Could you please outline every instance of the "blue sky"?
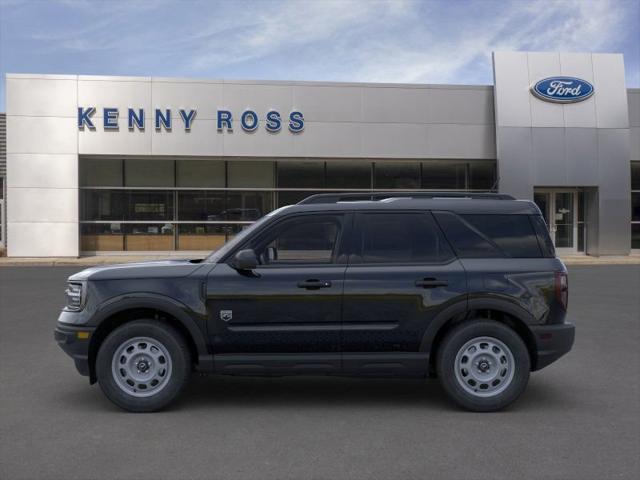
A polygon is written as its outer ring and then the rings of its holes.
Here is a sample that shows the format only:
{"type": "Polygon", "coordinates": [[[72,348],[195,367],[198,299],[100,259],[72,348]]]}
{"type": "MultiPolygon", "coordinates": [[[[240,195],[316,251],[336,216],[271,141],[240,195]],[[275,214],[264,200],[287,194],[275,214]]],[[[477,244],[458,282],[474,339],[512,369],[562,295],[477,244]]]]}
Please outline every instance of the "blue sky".
{"type": "Polygon", "coordinates": [[[80,0],[0,0],[0,111],[4,111],[4,74],[8,72],[200,77],[238,79],[267,79],[426,83],[492,84],[490,53],[495,50],[572,51],[620,52],[625,54],[627,85],[640,88],[640,0],[542,0],[430,1],[390,0],[386,1],[314,0],[273,1],[127,0],[98,1],[80,0]]]}

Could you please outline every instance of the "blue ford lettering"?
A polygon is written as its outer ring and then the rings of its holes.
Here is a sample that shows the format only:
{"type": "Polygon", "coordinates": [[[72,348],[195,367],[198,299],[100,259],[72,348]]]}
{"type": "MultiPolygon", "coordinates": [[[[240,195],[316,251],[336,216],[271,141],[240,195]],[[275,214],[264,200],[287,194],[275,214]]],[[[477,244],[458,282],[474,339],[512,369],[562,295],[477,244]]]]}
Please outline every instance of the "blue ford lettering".
{"type": "Polygon", "coordinates": [[[560,103],[573,103],[582,101],[592,96],[594,92],[594,88],[592,84],[584,80],[573,77],[550,77],[541,80],[531,87],[532,93],[537,97],[546,101],[560,103]]]}

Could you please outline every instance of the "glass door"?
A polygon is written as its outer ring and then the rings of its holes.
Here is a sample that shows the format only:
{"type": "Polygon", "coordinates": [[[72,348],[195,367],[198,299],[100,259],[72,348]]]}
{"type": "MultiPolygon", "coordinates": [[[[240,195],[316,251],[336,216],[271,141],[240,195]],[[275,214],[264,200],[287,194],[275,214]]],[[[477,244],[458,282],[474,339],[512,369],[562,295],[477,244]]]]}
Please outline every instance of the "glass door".
{"type": "Polygon", "coordinates": [[[575,200],[575,196],[574,192],[554,192],[553,196],[554,204],[553,214],[555,226],[555,245],[557,250],[576,250],[576,236],[574,231],[576,226],[575,217],[575,210],[574,206],[575,200]]]}
{"type": "Polygon", "coordinates": [[[578,223],[577,220],[577,206],[578,192],[574,190],[541,190],[534,193],[534,200],[542,212],[549,229],[554,244],[558,253],[563,254],[577,252],[578,223]]]}

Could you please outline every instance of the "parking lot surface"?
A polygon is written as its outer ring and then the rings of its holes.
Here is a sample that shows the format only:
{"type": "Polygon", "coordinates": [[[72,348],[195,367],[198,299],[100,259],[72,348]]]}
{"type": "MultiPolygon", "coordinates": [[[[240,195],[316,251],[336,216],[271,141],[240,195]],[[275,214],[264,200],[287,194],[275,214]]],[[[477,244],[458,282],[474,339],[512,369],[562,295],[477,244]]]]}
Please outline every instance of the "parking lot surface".
{"type": "Polygon", "coordinates": [[[582,479],[640,478],[640,266],[570,266],[570,316],[577,325],[575,350],[558,362],[532,376],[525,395],[507,411],[488,414],[462,412],[446,398],[437,381],[318,378],[256,378],[194,377],[186,393],[167,411],[151,414],[127,414],[111,404],[96,386],[77,374],[70,359],[55,344],[52,331],[63,300],[64,280],[78,267],[0,267],[0,479],[325,479],[582,479]]]}

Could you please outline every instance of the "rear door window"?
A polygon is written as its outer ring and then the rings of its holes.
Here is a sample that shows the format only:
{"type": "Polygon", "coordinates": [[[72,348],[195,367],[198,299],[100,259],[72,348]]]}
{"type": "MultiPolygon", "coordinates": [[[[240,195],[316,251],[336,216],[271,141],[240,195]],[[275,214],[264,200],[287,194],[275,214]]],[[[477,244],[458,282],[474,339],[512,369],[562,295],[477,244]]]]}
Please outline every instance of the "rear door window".
{"type": "Polygon", "coordinates": [[[409,263],[413,264],[428,263],[443,263],[453,258],[453,253],[432,217],[430,213],[420,212],[418,213],[366,213],[358,215],[357,221],[354,263],[409,263]]]}

